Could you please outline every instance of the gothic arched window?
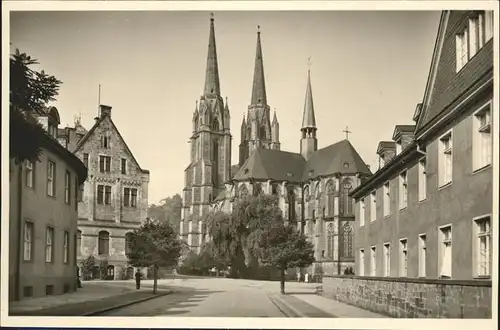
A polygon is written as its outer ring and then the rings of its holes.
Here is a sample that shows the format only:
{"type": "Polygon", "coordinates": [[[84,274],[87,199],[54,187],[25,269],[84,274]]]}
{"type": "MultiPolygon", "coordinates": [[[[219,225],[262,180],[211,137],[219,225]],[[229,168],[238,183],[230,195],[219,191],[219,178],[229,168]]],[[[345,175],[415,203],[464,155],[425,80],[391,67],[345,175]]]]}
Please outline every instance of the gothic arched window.
{"type": "Polygon", "coordinates": [[[212,184],[217,187],[219,183],[219,162],[218,164],[219,156],[219,144],[217,140],[218,139],[214,139],[212,148],[212,184]]]}
{"type": "Polygon", "coordinates": [[[98,234],[98,254],[101,255],[109,255],[109,232],[105,231],[100,231],[98,234]]]}
{"type": "Polygon", "coordinates": [[[333,258],[333,250],[334,232],[334,225],[331,221],[328,225],[327,232],[327,257],[332,258],[333,258]]]}
{"type": "Polygon", "coordinates": [[[261,183],[254,183],[253,186],[253,195],[256,196],[257,196],[263,193],[262,188],[262,187],[261,183]]]}
{"type": "Polygon", "coordinates": [[[288,211],[289,221],[295,221],[295,195],[293,187],[292,187],[288,189],[288,197],[287,195],[288,202],[288,206],[289,210],[288,211]]]}
{"type": "Polygon", "coordinates": [[[259,131],[259,135],[260,139],[265,140],[263,141],[267,140],[266,134],[266,130],[265,126],[261,126],[259,131]]]}
{"type": "Polygon", "coordinates": [[[271,183],[271,187],[272,195],[278,195],[278,185],[277,183],[273,183],[272,185],[271,183]]]}
{"type": "Polygon", "coordinates": [[[339,201],[340,207],[340,211],[341,211],[343,215],[349,215],[353,213],[353,201],[351,197],[349,197],[349,192],[351,191],[352,187],[352,183],[351,179],[347,178],[342,182],[341,188],[341,192],[339,201]]]}
{"type": "Polygon", "coordinates": [[[212,122],[211,128],[213,132],[214,131],[218,132],[220,128],[219,122],[217,118],[214,118],[212,122]]]}
{"type": "Polygon", "coordinates": [[[343,226],[342,238],[343,252],[343,256],[348,258],[352,258],[353,256],[353,252],[352,245],[353,237],[352,228],[350,224],[346,222],[343,226]]]}
{"type": "Polygon", "coordinates": [[[334,192],[335,188],[333,183],[331,180],[327,182],[326,189],[326,214],[329,218],[330,217],[334,216],[334,192]]]}
{"type": "Polygon", "coordinates": [[[248,195],[248,191],[245,184],[241,184],[241,185],[238,190],[238,197],[241,198],[246,198],[248,195]]]}

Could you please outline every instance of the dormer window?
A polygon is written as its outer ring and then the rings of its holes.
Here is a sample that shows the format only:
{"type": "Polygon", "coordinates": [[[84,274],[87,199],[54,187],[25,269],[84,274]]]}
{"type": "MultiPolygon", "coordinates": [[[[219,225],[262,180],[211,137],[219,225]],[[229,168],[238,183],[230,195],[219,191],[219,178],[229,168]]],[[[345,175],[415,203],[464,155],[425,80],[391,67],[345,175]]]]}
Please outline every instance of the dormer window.
{"type": "Polygon", "coordinates": [[[400,154],[402,150],[402,143],[401,139],[400,139],[396,141],[396,155],[400,154]]]}
{"type": "Polygon", "coordinates": [[[106,133],[101,136],[101,147],[104,148],[110,148],[110,138],[109,133],[106,133]]]}
{"type": "Polygon", "coordinates": [[[311,177],[313,176],[314,172],[315,171],[311,170],[308,172],[308,176],[311,177]]]}
{"type": "Polygon", "coordinates": [[[244,174],[248,174],[249,170],[250,169],[246,168],[244,170],[244,174]]]}
{"type": "Polygon", "coordinates": [[[349,163],[348,162],[344,162],[343,166],[345,167],[343,168],[347,168],[345,169],[349,168],[349,163]]]}
{"type": "Polygon", "coordinates": [[[293,175],[293,173],[292,172],[288,172],[286,173],[287,177],[292,177],[293,175]]]}

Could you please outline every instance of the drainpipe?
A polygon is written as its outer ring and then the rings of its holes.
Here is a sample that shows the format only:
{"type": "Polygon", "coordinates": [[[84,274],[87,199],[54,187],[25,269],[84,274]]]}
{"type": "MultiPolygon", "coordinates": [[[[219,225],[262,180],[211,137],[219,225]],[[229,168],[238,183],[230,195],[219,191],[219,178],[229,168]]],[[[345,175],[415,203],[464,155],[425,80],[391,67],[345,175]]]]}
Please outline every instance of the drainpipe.
{"type": "Polygon", "coordinates": [[[416,149],[417,152],[424,156],[427,156],[427,153],[423,151],[420,147],[420,144],[418,143],[416,143],[417,148],[416,149]]]}
{"type": "Polygon", "coordinates": [[[21,261],[21,253],[22,231],[22,199],[22,163],[18,165],[19,169],[18,174],[18,206],[18,231],[17,236],[19,240],[16,251],[16,270],[17,268],[15,279],[15,287],[14,300],[20,300],[20,283],[21,261]]]}

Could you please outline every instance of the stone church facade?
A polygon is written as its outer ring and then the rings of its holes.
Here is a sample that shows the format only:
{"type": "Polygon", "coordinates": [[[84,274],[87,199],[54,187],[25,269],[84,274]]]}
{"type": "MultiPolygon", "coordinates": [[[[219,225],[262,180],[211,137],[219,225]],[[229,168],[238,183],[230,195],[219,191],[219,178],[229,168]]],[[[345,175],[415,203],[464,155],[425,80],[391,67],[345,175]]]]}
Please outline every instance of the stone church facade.
{"type": "MultiPolygon", "coordinates": [[[[74,128],[67,127],[58,131],[58,141],[71,151],[84,163],[88,170],[87,180],[80,187],[78,195],[78,220],[77,255],[79,262],[91,255],[96,258],[97,267],[102,259],[107,261],[107,279],[118,279],[125,275],[129,277],[133,276],[135,270],[127,265],[126,248],[126,235],[140,226],[147,216],[149,175],[149,171],[141,168],[111,118],[111,106],[100,105],[100,115],[96,117],[94,126],[88,131],[77,121],[74,128]]],[[[96,267],[93,277],[100,276],[96,267]]]]}
{"type": "Polygon", "coordinates": [[[300,153],[281,151],[279,139],[279,123],[275,111],[272,120],[266,92],[261,40],[261,32],[257,32],[257,44],[251,101],[241,126],[238,164],[231,166],[231,135],[229,127],[230,114],[227,99],[224,104],[220,93],[214,22],[212,17],[210,24],[209,44],[204,92],[193,114],[193,133],[191,137],[191,161],[185,172],[185,183],[180,231],[181,236],[193,250],[200,251],[201,246],[209,240],[202,217],[212,210],[232,211],[235,200],[247,194],[273,194],[277,196],[286,221],[305,234],[314,245],[316,262],[309,271],[313,275],[326,273],[331,274],[343,273],[346,268],[354,266],[353,240],[354,204],[348,192],[360,185],[363,179],[372,173],[347,139],[319,149],[310,75],[308,76],[302,126],[300,130],[300,153]]]}

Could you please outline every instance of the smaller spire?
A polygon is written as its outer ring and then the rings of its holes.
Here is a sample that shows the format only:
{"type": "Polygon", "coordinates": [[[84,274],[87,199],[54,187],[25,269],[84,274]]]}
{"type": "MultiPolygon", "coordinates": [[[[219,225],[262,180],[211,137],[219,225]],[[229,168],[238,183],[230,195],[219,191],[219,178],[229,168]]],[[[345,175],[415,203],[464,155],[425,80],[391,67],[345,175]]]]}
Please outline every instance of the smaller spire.
{"type": "Polygon", "coordinates": [[[245,113],[243,113],[242,125],[243,126],[241,127],[246,126],[245,113]]]}
{"type": "Polygon", "coordinates": [[[226,101],[225,104],[225,110],[228,111],[229,110],[228,105],[228,97],[226,97],[225,100],[226,101]]]}
{"type": "MultiPolygon", "coordinates": [[[[309,67],[308,74],[308,78],[306,92],[305,102],[303,114],[302,128],[316,128],[315,116],[314,109],[312,93],[311,81],[310,76],[310,69],[309,67]]],[[[310,65],[310,57],[308,60],[308,65],[310,65]]]]}
{"type": "Polygon", "coordinates": [[[273,126],[277,124],[278,123],[277,119],[276,110],[274,110],[274,113],[272,123],[273,126]]]}
{"type": "Polygon", "coordinates": [[[195,110],[193,114],[193,117],[197,117],[199,112],[198,111],[198,101],[196,101],[195,110]]]}

